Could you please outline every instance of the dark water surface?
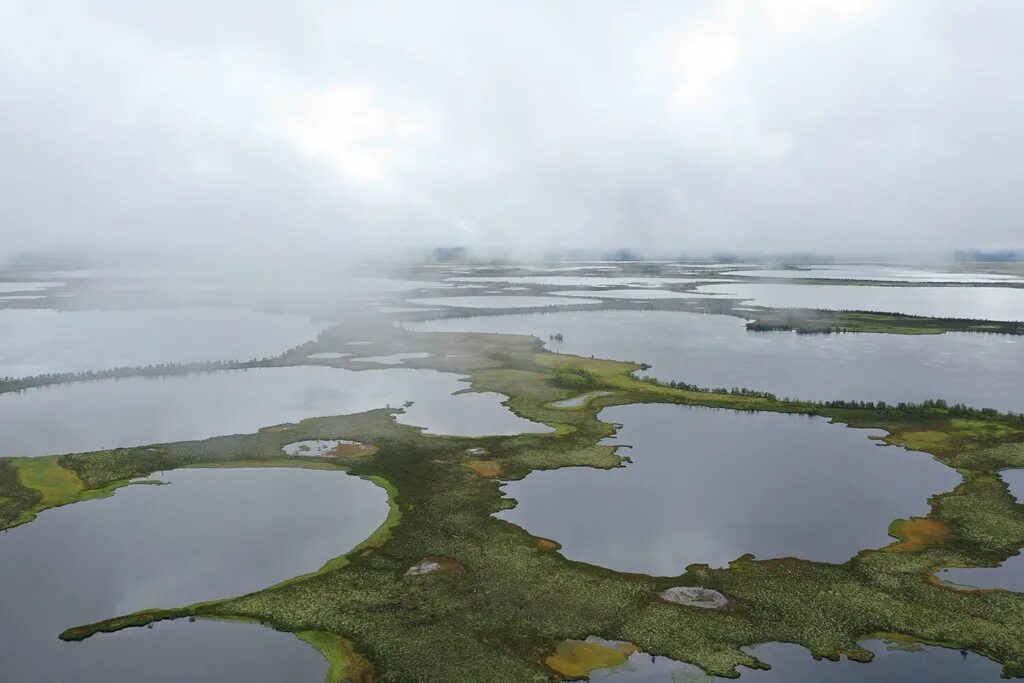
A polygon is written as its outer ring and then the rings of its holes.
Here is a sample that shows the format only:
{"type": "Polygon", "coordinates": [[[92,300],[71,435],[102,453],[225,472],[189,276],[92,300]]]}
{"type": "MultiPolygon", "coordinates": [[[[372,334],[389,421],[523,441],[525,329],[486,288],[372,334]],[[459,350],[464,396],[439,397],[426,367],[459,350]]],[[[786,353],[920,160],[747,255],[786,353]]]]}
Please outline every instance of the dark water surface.
{"type": "Polygon", "coordinates": [[[150,607],[170,607],[252,591],[318,568],[330,558],[345,553],[372,533],[387,515],[387,494],[375,485],[342,472],[275,469],[202,469],[175,471],[155,477],[172,482],[170,486],[130,486],[112,497],[43,512],[36,521],[0,534],[0,584],[5,588],[0,610],[0,679],[5,683],[146,681],[321,682],[327,665],[315,650],[288,634],[248,624],[181,621],[97,636],[78,643],[64,643],[56,636],[66,628],[150,607]]]}
{"type": "Polygon", "coordinates": [[[317,416],[339,415],[414,402],[398,420],[403,423],[426,427],[429,432],[473,436],[548,431],[548,427],[519,418],[500,403],[505,397],[492,393],[453,394],[469,386],[456,375],[429,370],[401,369],[355,371],[319,366],[301,366],[211,372],[155,378],[134,378],[63,384],[0,395],[0,456],[32,456],[205,438],[216,435],[253,432],[262,427],[317,416]]]}
{"type": "Polygon", "coordinates": [[[609,443],[633,446],[619,451],[634,461],[621,469],[570,468],[534,472],[505,486],[506,493],[520,504],[499,515],[537,535],[559,541],[566,557],[619,570],[673,576],[694,562],[722,566],[748,552],[761,559],[787,556],[841,563],[862,549],[884,546],[891,541],[886,532],[892,519],[927,514],[929,495],[953,489],[962,478],[927,454],[880,446],[866,437],[875,432],[828,423],[825,418],[648,404],[615,407],[602,411],[601,420],[625,425],[609,443]]]}
{"type": "MultiPolygon", "coordinates": [[[[747,650],[771,666],[770,671],[739,668],[741,683],[821,683],[835,681],[850,683],[907,683],[913,681],[933,683],[958,683],[970,681],[1000,681],[1000,665],[972,652],[964,655],[959,651],[935,647],[924,647],[915,652],[888,648],[882,641],[867,641],[861,645],[875,654],[874,660],[867,664],[852,661],[845,658],[838,662],[814,660],[806,649],[792,644],[770,643],[757,646],[747,650]]],[[[595,683],[704,683],[732,680],[706,676],[699,668],[662,657],[653,658],[644,654],[636,654],[622,667],[595,671],[589,679],[595,683]]]]}
{"type": "Polygon", "coordinates": [[[677,380],[708,387],[746,387],[804,399],[883,400],[893,402],[941,398],[974,406],[1024,412],[1024,337],[967,333],[933,335],[846,334],[802,336],[792,332],[749,332],[741,320],[727,316],[651,311],[588,311],[459,318],[405,324],[409,329],[424,330],[531,334],[545,340],[553,350],[579,355],[648,362],[653,367],[646,373],[664,380],[677,380]],[[560,332],[565,336],[561,343],[547,341],[550,334],[560,332]]]}

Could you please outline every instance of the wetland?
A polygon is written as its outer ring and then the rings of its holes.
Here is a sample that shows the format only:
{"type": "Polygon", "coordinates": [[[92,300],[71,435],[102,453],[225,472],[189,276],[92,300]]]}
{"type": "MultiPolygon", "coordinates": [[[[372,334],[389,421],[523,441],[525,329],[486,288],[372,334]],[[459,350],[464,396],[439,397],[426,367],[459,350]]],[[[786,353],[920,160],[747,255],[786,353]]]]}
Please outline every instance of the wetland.
{"type": "MultiPolygon", "coordinates": [[[[667,310],[606,310],[515,314],[518,297],[484,293],[458,296],[504,315],[400,323],[410,311],[375,312],[359,323],[307,328],[307,340],[283,339],[243,369],[168,368],[166,374],[64,382],[0,394],[0,500],[2,584],[16,593],[1,655],[11,679],[131,680],[149,664],[166,680],[563,680],[570,676],[602,680],[794,680],[990,679],[1024,673],[1018,551],[1024,543],[1019,474],[1024,468],[1024,421],[996,411],[1018,409],[1015,335],[750,332],[742,318],[667,310]]],[[[679,300],[691,284],[586,266],[628,292],[665,292],[652,306],[679,300]]],[[[581,298],[597,309],[619,305],[595,288],[581,298]]],[[[428,290],[432,281],[413,271],[408,278],[428,290]]],[[[725,266],[705,269],[713,282],[725,266]]]]}

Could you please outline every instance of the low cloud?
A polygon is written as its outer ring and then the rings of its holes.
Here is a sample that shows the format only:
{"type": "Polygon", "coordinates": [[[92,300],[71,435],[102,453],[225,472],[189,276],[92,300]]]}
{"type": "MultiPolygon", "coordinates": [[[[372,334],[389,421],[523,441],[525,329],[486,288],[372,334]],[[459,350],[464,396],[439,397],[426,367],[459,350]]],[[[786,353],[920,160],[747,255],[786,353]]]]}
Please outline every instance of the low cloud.
{"type": "Polygon", "coordinates": [[[5,49],[0,54],[0,96],[4,108],[0,238],[5,250],[76,246],[309,248],[350,251],[460,244],[483,248],[629,247],[655,252],[717,250],[947,251],[960,247],[1020,246],[1016,197],[1024,169],[1024,98],[1015,84],[1024,56],[1016,29],[1024,18],[1024,4],[990,1],[969,4],[932,0],[851,2],[577,3],[224,3],[22,2],[0,7],[5,49]]]}

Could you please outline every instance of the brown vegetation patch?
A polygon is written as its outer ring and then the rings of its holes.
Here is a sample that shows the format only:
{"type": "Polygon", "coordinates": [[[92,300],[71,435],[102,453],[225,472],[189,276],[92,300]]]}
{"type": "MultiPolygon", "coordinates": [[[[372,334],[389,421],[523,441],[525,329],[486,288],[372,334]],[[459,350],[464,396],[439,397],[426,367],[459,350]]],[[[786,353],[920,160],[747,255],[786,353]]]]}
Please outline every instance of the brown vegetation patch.
{"type": "Polygon", "coordinates": [[[376,446],[355,442],[341,443],[331,451],[330,455],[341,457],[350,457],[371,455],[379,451],[376,446]]]}
{"type": "Polygon", "coordinates": [[[553,551],[561,548],[560,544],[552,540],[545,538],[536,538],[535,544],[538,549],[548,551],[553,551]]]}
{"type": "Polygon", "coordinates": [[[502,469],[499,462],[488,460],[471,460],[465,464],[479,476],[483,478],[498,478],[502,473],[502,469]]]}
{"type": "Polygon", "coordinates": [[[891,552],[912,552],[946,543],[952,534],[947,523],[943,521],[924,518],[915,518],[910,520],[897,520],[890,526],[890,535],[900,539],[900,541],[889,545],[886,549],[891,552]]]}
{"type": "Polygon", "coordinates": [[[597,669],[618,666],[626,662],[630,654],[640,651],[637,647],[630,643],[611,641],[590,637],[586,641],[566,640],[558,644],[554,653],[544,659],[547,666],[561,675],[572,678],[584,678],[597,669]]]}

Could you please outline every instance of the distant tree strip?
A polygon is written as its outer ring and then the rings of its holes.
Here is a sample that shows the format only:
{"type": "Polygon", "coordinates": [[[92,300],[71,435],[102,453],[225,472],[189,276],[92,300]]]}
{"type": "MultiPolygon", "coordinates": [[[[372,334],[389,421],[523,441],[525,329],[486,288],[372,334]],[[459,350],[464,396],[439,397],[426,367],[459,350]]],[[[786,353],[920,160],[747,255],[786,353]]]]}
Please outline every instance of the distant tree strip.
{"type": "Polygon", "coordinates": [[[314,342],[308,342],[275,356],[258,359],[254,358],[247,361],[230,360],[151,364],[143,366],[124,366],[107,369],[76,372],[50,373],[17,378],[11,377],[0,377],[0,394],[14,392],[51,385],[67,383],[138,377],[152,378],[204,372],[213,372],[227,370],[237,370],[288,365],[294,356],[303,355],[303,351],[314,342]]]}
{"type": "Polygon", "coordinates": [[[803,403],[836,409],[885,411],[910,415],[920,415],[939,412],[955,417],[1009,418],[1015,420],[1024,421],[1024,413],[1002,412],[992,408],[974,408],[962,403],[949,404],[945,399],[927,399],[920,403],[902,402],[839,400],[811,401],[786,397],[780,398],[773,393],[736,387],[730,388],[708,388],[680,381],[662,381],[653,377],[646,376],[639,378],[644,382],[688,391],[728,395],[756,397],[776,401],[780,400],[784,402],[799,401],[803,403]]]}

